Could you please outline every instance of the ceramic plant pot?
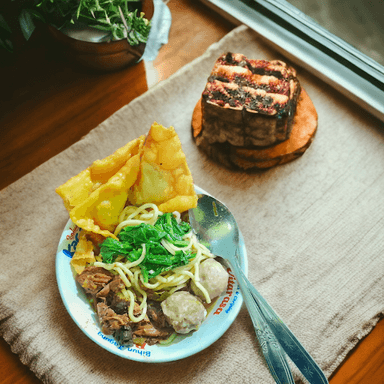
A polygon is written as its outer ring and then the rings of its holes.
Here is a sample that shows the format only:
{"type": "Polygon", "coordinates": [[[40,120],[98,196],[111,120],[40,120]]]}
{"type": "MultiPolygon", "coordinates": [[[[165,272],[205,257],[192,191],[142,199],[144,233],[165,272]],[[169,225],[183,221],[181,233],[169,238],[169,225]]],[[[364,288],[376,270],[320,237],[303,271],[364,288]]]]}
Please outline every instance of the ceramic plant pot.
{"type": "MultiPolygon", "coordinates": [[[[98,41],[98,39],[103,40],[100,31],[94,29],[94,38],[92,38],[92,29],[88,28],[86,31],[82,30],[78,30],[71,34],[62,32],[52,26],[48,26],[48,31],[54,39],[56,46],[67,58],[80,64],[88,68],[105,71],[115,71],[137,63],[143,54],[145,49],[146,43],[141,43],[136,46],[131,46],[125,39],[110,41],[98,41]],[[86,34],[87,41],[83,40],[86,34]]],[[[142,0],[142,10],[148,20],[152,19],[154,12],[154,5],[153,0],[142,0]]]]}

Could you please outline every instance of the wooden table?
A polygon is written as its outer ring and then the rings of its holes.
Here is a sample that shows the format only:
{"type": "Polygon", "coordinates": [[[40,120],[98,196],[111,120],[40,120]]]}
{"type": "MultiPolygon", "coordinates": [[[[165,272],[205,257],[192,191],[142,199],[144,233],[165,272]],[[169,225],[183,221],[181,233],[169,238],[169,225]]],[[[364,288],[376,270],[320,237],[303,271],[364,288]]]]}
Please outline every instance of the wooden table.
{"type": "MultiPolygon", "coordinates": [[[[119,109],[141,94],[147,91],[146,70],[143,62],[119,72],[113,73],[94,73],[75,66],[60,59],[53,51],[52,43],[38,30],[32,38],[14,58],[11,62],[2,66],[0,114],[0,189],[7,186],[74,143],[119,109]]],[[[168,4],[172,14],[172,25],[168,44],[161,49],[159,55],[152,64],[159,81],[166,79],[184,65],[201,55],[213,43],[217,41],[234,28],[232,24],[223,20],[209,9],[194,0],[171,0],[168,4]]],[[[380,384],[384,382],[384,323],[382,319],[375,328],[352,352],[330,380],[330,384],[380,384]]],[[[0,337],[0,384],[23,384],[40,383],[32,371],[21,363],[18,356],[12,353],[8,344],[0,337]]]]}

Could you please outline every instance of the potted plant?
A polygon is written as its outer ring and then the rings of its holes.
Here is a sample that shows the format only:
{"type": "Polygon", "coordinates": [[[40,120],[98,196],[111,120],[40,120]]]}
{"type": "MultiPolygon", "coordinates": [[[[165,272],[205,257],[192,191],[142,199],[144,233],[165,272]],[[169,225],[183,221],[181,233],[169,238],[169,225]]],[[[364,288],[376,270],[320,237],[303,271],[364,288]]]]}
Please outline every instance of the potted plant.
{"type": "Polygon", "coordinates": [[[11,7],[0,5],[0,47],[9,51],[13,51],[13,44],[19,42],[21,38],[28,40],[37,25],[44,25],[48,33],[55,39],[56,45],[66,55],[88,67],[105,70],[116,70],[137,62],[143,54],[150,30],[154,9],[153,0],[12,0],[11,7]]]}

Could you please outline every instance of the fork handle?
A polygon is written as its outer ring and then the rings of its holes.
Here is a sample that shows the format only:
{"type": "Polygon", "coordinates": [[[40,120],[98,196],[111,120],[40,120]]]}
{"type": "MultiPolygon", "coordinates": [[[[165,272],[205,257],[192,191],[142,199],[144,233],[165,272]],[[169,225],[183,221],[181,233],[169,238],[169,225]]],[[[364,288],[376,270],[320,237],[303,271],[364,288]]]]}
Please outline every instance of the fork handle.
{"type": "Polygon", "coordinates": [[[307,380],[312,384],[328,384],[328,381],[321,369],[292,332],[276,313],[270,305],[264,298],[248,280],[241,269],[241,267],[239,273],[243,280],[246,279],[248,287],[263,317],[269,326],[270,329],[276,337],[279,343],[284,350],[307,380]]]}
{"type": "Polygon", "coordinates": [[[298,340],[292,332],[280,318],[269,304],[264,298],[249,281],[242,270],[236,258],[232,264],[230,263],[236,270],[236,277],[238,277],[238,281],[242,279],[242,284],[246,284],[247,288],[247,292],[249,292],[259,311],[259,314],[268,325],[268,329],[276,337],[276,341],[284,350],[307,380],[312,384],[328,384],[328,381],[324,374],[320,368],[298,340]]]}
{"type": "Polygon", "coordinates": [[[251,292],[250,288],[251,284],[242,272],[241,268],[236,260],[232,263],[227,259],[228,262],[235,274],[246,305],[254,326],[257,338],[258,338],[262,351],[270,371],[276,383],[281,384],[294,384],[294,380],[284,352],[263,316],[261,311],[251,292]]]}

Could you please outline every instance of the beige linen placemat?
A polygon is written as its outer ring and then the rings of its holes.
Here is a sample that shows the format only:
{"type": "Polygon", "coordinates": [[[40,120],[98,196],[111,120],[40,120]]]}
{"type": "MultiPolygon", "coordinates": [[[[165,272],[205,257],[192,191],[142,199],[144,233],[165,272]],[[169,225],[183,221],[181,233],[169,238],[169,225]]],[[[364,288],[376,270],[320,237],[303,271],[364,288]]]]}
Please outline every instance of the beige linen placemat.
{"type": "Polygon", "coordinates": [[[61,301],[55,278],[55,255],[60,235],[68,219],[68,215],[54,189],[98,159],[108,155],[128,141],[146,132],[154,121],[175,127],[181,139],[195,183],[225,202],[236,216],[248,250],[250,280],[269,301],[329,377],[347,354],[375,325],[383,315],[384,266],[383,261],[384,230],[382,197],[384,189],[384,130],[379,122],[325,84],[298,67],[298,76],[317,108],[319,116],[319,128],[315,140],[304,156],[293,162],[264,172],[252,173],[230,171],[210,161],[193,144],[190,131],[191,115],[216,58],[225,51],[240,52],[251,58],[284,59],[280,54],[272,50],[250,29],[240,26],[208,50],[205,54],[116,113],[80,141],[2,191],[0,195],[1,222],[0,332],[16,354],[46,383],[228,383],[273,383],[260,351],[250,319],[245,308],[222,338],[199,354],[177,362],[157,365],[133,362],[108,353],[88,339],[70,318],[61,301]]]}

